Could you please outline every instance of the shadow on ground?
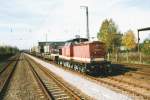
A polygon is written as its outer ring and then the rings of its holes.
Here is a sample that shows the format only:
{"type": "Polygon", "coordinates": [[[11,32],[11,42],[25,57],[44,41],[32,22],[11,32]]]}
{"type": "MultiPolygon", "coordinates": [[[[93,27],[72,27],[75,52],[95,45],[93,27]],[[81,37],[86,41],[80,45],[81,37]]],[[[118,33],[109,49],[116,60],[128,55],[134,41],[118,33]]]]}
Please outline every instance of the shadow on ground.
{"type": "Polygon", "coordinates": [[[113,76],[124,75],[124,74],[132,71],[136,71],[139,69],[137,68],[133,68],[125,66],[121,64],[112,64],[111,67],[111,72],[110,73],[108,72],[104,72],[92,74],[89,75],[96,77],[108,77],[113,76]]]}

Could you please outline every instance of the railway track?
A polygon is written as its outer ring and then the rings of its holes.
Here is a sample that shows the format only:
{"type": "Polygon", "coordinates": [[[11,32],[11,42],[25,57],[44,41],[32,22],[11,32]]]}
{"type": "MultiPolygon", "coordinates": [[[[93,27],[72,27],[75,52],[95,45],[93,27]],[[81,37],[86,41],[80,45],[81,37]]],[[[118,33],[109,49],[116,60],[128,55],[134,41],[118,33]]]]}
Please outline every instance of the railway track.
{"type": "MultiPolygon", "coordinates": [[[[128,87],[130,87],[134,89],[132,90],[136,89],[137,88],[143,92],[142,89],[149,94],[146,94],[150,97],[149,93],[150,95],[150,87],[147,87],[143,86],[133,83],[126,81],[124,81],[124,80],[113,77],[108,77],[108,82],[110,80],[111,81],[112,80],[120,84],[122,84],[123,87],[123,83],[125,86],[127,83],[128,87]]],[[[141,94],[143,94],[142,92],[141,94]]],[[[136,91],[137,90],[135,90],[135,91],[136,91]]],[[[140,92],[140,91],[139,90],[139,92],[140,92]]]]}
{"type": "Polygon", "coordinates": [[[6,87],[7,88],[11,78],[16,68],[17,64],[19,60],[20,55],[18,54],[17,56],[10,60],[10,62],[1,70],[0,75],[0,98],[4,98],[3,97],[6,91],[6,87]]]}
{"type": "Polygon", "coordinates": [[[17,59],[17,55],[15,56],[14,56],[8,59],[8,63],[6,63],[2,69],[0,71],[0,75],[4,72],[13,61],[15,59],[17,59]]]}
{"type": "Polygon", "coordinates": [[[122,91],[127,93],[125,94],[127,94],[131,95],[131,93],[133,97],[137,97],[142,98],[146,100],[149,100],[150,98],[150,87],[142,86],[140,84],[132,83],[128,81],[124,81],[124,80],[113,77],[101,78],[96,78],[92,76],[86,75],[84,73],[84,77],[86,77],[86,78],[91,80],[91,79],[100,84],[101,84],[101,83],[105,85],[103,86],[107,85],[109,88],[109,86],[119,89],[120,93],[122,91]]]}
{"type": "Polygon", "coordinates": [[[89,77],[92,79],[101,84],[102,83],[106,84],[106,85],[114,87],[121,90],[122,91],[129,93],[133,95],[133,97],[138,96],[138,97],[142,97],[142,98],[147,100],[148,99],[149,100],[150,98],[150,94],[149,96],[150,92],[149,89],[144,87],[137,86],[137,85],[126,82],[113,78],[107,78],[105,81],[104,79],[89,77]],[[146,89],[143,91],[146,91],[144,94],[142,89],[141,91],[142,87],[143,88],[146,89]]]}
{"type": "Polygon", "coordinates": [[[117,69],[120,71],[126,71],[128,73],[137,74],[146,76],[150,76],[150,71],[148,70],[143,70],[131,71],[128,72],[128,69],[117,69]],[[149,72],[148,73],[148,71],[149,71],[149,72]]]}
{"type": "Polygon", "coordinates": [[[124,65],[131,68],[143,68],[150,69],[150,65],[139,64],[135,64],[125,63],[115,63],[118,64],[124,65]]]}
{"type": "Polygon", "coordinates": [[[133,73],[142,75],[146,76],[150,76],[150,72],[142,71],[134,71],[133,73]]]}
{"type": "Polygon", "coordinates": [[[38,84],[40,85],[42,89],[45,93],[47,95],[48,99],[55,100],[86,100],[89,99],[76,91],[72,89],[71,88],[68,84],[65,83],[52,73],[45,68],[38,64],[32,60],[30,59],[29,61],[29,58],[26,58],[26,59],[30,66],[32,71],[34,74],[37,80],[38,80],[38,84]]]}
{"type": "MultiPolygon", "coordinates": [[[[137,98],[137,100],[144,100],[142,99],[146,100],[150,100],[150,88],[148,87],[142,86],[132,83],[130,83],[130,82],[119,79],[112,77],[108,77],[104,79],[105,78],[98,78],[88,75],[78,72],[74,71],[72,72],[78,74],[87,79],[101,85],[105,86],[109,88],[112,87],[111,89],[120,92],[124,93],[134,98],[134,99],[137,98]]],[[[67,69],[65,70],[69,70],[71,69],[67,69]]]]}
{"type": "Polygon", "coordinates": [[[145,90],[150,92],[150,87],[144,86],[134,83],[120,79],[121,78],[109,77],[108,78],[108,79],[113,80],[118,82],[125,83],[131,86],[143,89],[145,89],[145,90]]]}
{"type": "Polygon", "coordinates": [[[34,76],[38,83],[38,84],[43,91],[47,98],[47,99],[51,100],[52,98],[51,99],[51,94],[49,94],[49,92],[41,78],[40,78],[38,74],[33,67],[29,61],[27,60],[28,63],[34,76]]]}
{"type": "MultiPolygon", "coordinates": [[[[127,93],[125,94],[130,94],[131,96],[131,93],[134,99],[135,96],[143,99],[148,100],[150,99],[150,87],[142,86],[139,84],[132,83],[127,81],[121,80],[123,79],[119,79],[112,77],[107,77],[106,79],[102,78],[96,78],[92,76],[83,74],[84,73],[80,73],[73,70],[70,70],[78,74],[80,74],[84,77],[88,79],[97,83],[107,85],[108,87],[112,86],[110,87],[114,87],[120,90],[120,92],[122,91],[127,93]]],[[[67,69],[68,71],[68,68],[67,69]]]]}
{"type": "MultiPolygon", "coordinates": [[[[136,75],[140,75],[141,77],[148,78],[150,75],[150,66],[149,68],[145,68],[139,65],[137,65],[141,67],[132,66],[134,67],[132,67],[128,65],[127,67],[119,68],[115,67],[114,71],[117,72],[122,73],[123,71],[124,75],[125,76],[129,76],[136,75]],[[131,70],[131,71],[127,68],[137,68],[135,70],[131,70]],[[125,72],[125,73],[124,74],[124,72],[125,72]]],[[[149,66],[147,65],[146,65],[147,67],[149,66]]]]}
{"type": "MultiPolygon", "coordinates": [[[[67,70],[71,71],[70,70],[74,73],[78,74],[85,78],[89,80],[97,83],[108,87],[112,87],[116,89],[119,89],[119,91],[129,95],[133,97],[133,98],[137,98],[136,97],[141,100],[141,99],[148,100],[150,99],[150,88],[148,87],[143,86],[136,84],[126,81],[112,77],[109,77],[105,79],[103,78],[98,78],[91,76],[83,74],[84,73],[77,72],[71,69],[62,67],[63,66],[53,63],[53,62],[51,63],[57,65],[55,66],[60,66],[62,68],[66,70],[67,70]]],[[[139,73],[141,73],[140,71],[139,73]]]]}
{"type": "Polygon", "coordinates": [[[133,66],[141,68],[141,67],[148,68],[150,69],[150,65],[138,64],[127,64],[125,65],[133,66]]]}
{"type": "Polygon", "coordinates": [[[37,83],[37,81],[36,81],[34,76],[30,69],[29,65],[28,64],[23,57],[23,56],[21,53],[18,63],[17,62],[16,66],[15,70],[11,76],[10,82],[9,82],[7,87],[5,89],[5,93],[3,93],[3,97],[1,98],[0,99],[3,100],[48,100],[43,92],[37,83]]]}

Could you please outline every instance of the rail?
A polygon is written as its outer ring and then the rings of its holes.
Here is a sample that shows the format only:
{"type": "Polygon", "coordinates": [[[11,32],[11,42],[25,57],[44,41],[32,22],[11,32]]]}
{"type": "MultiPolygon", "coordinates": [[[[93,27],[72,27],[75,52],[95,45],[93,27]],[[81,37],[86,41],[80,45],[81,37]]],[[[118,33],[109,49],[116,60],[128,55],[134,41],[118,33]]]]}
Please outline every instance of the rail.
{"type": "Polygon", "coordinates": [[[2,78],[6,78],[5,79],[1,81],[0,79],[0,82],[1,84],[0,97],[2,99],[5,93],[8,86],[8,84],[9,84],[15,70],[19,60],[20,55],[19,55],[15,58],[14,59],[16,60],[12,60],[16,62],[15,63],[12,69],[10,69],[12,68],[8,69],[13,62],[12,61],[8,63],[4,69],[0,72],[0,78],[2,74],[2,73],[6,73],[5,77],[2,78]],[[3,81],[3,82],[2,83],[2,81],[3,81]]]}
{"type": "MultiPolygon", "coordinates": [[[[52,81],[52,85],[55,84],[54,88],[55,86],[58,90],[60,89],[61,91],[55,91],[58,93],[62,91],[66,92],[64,93],[69,95],[67,96],[66,97],[70,97],[76,100],[84,100],[85,98],[81,96],[74,91],[68,87],[67,88],[66,84],[63,83],[62,80],[60,81],[57,76],[52,73],[44,67],[43,67],[39,64],[38,64],[34,61],[30,59],[29,61],[29,58],[26,58],[28,62],[32,68],[32,69],[34,72],[40,83],[38,84],[42,84],[41,85],[43,89],[49,97],[49,99],[51,98],[52,100],[56,99],[56,96],[53,96],[53,91],[55,90],[50,90],[46,87],[50,87],[51,86],[46,86],[46,85],[40,76],[39,74],[38,76],[38,74],[35,70],[31,63],[31,61],[35,63],[38,68],[43,72],[44,72],[45,75],[54,81],[53,83],[52,81]],[[59,87],[56,87],[57,86],[59,87]]],[[[62,99],[64,98],[64,99],[66,98],[64,97],[63,96],[63,94],[59,94],[58,95],[59,99],[61,99],[61,95],[62,95],[62,99]],[[60,95],[60,98],[59,96],[60,95]]]]}

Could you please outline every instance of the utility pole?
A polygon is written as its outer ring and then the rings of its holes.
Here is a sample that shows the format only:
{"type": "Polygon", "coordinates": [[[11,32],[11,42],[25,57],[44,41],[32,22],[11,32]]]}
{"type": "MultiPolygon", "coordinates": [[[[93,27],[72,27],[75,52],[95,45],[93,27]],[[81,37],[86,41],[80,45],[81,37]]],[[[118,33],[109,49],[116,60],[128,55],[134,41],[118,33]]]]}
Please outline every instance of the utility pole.
{"type": "Polygon", "coordinates": [[[47,41],[47,32],[46,34],[46,43],[47,41]]]}
{"type": "Polygon", "coordinates": [[[46,41],[45,45],[47,46],[47,32],[45,35],[45,43],[46,41]]]}
{"type": "Polygon", "coordinates": [[[80,6],[81,8],[85,8],[86,10],[86,29],[87,35],[87,39],[90,40],[89,27],[89,17],[88,10],[88,6],[80,6]]]}
{"type": "Polygon", "coordinates": [[[140,47],[139,40],[140,42],[139,33],[139,29],[138,31],[138,54],[140,54],[140,47]]]}

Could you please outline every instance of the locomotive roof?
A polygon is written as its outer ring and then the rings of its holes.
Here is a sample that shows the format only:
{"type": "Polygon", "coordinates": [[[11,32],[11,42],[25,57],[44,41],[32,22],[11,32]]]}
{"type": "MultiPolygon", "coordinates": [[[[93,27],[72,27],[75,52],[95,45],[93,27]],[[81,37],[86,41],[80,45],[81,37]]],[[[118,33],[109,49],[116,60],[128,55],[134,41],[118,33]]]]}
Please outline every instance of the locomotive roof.
{"type": "Polygon", "coordinates": [[[86,38],[74,38],[76,39],[72,39],[65,42],[77,42],[75,41],[80,42],[84,42],[89,40],[86,38]]]}
{"type": "Polygon", "coordinates": [[[38,42],[38,45],[40,46],[47,45],[45,44],[50,45],[64,45],[65,42],[61,41],[52,41],[48,42],[38,42]]]}
{"type": "Polygon", "coordinates": [[[94,43],[95,45],[95,43],[104,44],[105,46],[105,43],[100,41],[85,41],[87,42],[82,42],[78,44],[74,44],[77,45],[82,45],[94,43]]]}

